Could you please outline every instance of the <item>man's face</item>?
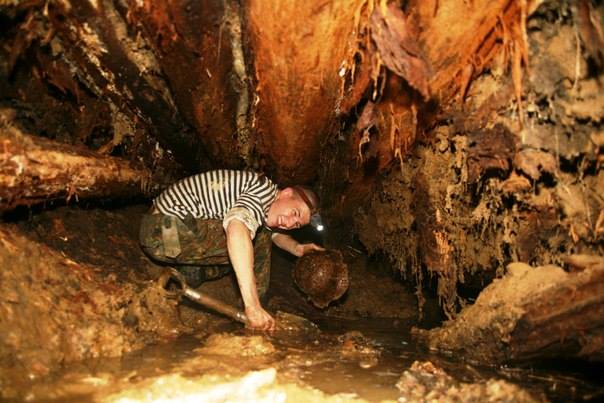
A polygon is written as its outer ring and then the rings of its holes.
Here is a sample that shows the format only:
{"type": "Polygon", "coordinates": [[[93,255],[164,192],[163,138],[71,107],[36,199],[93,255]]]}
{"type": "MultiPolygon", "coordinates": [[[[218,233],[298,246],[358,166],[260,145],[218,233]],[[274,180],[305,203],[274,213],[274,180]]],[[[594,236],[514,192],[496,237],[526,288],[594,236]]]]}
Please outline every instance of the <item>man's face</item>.
{"type": "Polygon", "coordinates": [[[299,198],[290,188],[287,188],[282,191],[277,199],[271,206],[268,213],[267,222],[268,226],[272,228],[278,228],[284,230],[288,230],[295,229],[308,224],[310,221],[310,210],[304,201],[299,198]]]}

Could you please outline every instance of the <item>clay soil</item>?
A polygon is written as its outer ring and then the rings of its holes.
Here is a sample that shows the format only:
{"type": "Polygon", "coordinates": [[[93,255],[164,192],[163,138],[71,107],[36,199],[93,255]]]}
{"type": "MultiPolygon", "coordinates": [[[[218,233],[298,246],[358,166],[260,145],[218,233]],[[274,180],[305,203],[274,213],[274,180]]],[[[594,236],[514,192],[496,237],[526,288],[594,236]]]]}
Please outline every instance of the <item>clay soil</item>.
{"type": "MultiPolygon", "coordinates": [[[[18,211],[10,215],[0,229],[1,240],[0,257],[2,266],[11,270],[2,270],[1,293],[2,370],[0,379],[4,396],[18,395],[21,388],[33,379],[41,378],[68,364],[100,357],[117,357],[150,344],[165,343],[183,334],[206,335],[229,320],[199,307],[191,302],[174,300],[156,281],[164,268],[153,263],[143,254],[138,245],[138,222],[148,206],[143,204],[119,207],[109,207],[99,204],[86,207],[62,206],[20,216],[18,211]]],[[[272,284],[266,303],[271,311],[285,310],[311,317],[337,317],[350,320],[373,317],[389,318],[404,323],[416,323],[416,300],[402,284],[392,281],[392,277],[382,269],[367,270],[367,258],[354,248],[345,248],[346,259],[349,263],[351,284],[348,294],[324,311],[315,310],[293,283],[291,273],[294,260],[280,253],[274,253],[272,284]]],[[[201,290],[234,306],[241,306],[233,274],[218,280],[203,284],[201,290]]]]}
{"type": "MultiPolygon", "coordinates": [[[[219,20],[222,10],[180,9],[190,2],[131,2],[130,10],[105,1],[102,16],[90,2],[21,1],[19,10],[1,15],[10,28],[2,34],[0,100],[0,117],[33,136],[94,149],[81,166],[95,160],[102,169],[107,156],[143,164],[154,172],[150,184],[156,191],[191,169],[195,173],[210,166],[260,166],[284,180],[317,178],[326,215],[345,220],[346,230],[331,235],[349,267],[350,286],[345,296],[322,311],[314,308],[292,282],[293,257],[274,251],[270,292],[263,303],[282,320],[277,335],[253,333],[219,315],[177,298],[156,281],[164,268],[146,259],[137,243],[138,224],[150,200],[118,201],[120,192],[109,195],[113,202],[86,201],[70,183],[63,164],[52,164],[45,151],[28,162],[64,176],[53,194],[39,175],[19,164],[21,155],[3,143],[7,184],[25,172],[32,181],[0,198],[10,202],[0,224],[0,400],[95,400],[146,399],[251,400],[350,401],[356,400],[593,401],[604,396],[603,382],[587,373],[602,373],[604,214],[604,122],[602,1],[543,1],[522,21],[522,2],[512,2],[500,15],[491,14],[493,35],[438,33],[451,20],[467,28],[489,23],[480,12],[509,2],[415,2],[418,21],[426,23],[420,42],[444,67],[432,84],[448,94],[435,109],[432,102],[416,102],[417,77],[387,69],[349,48],[343,31],[354,18],[347,2],[336,2],[341,8],[317,7],[339,15],[315,17],[312,1],[308,18],[300,18],[301,9],[271,8],[257,2],[242,11],[252,23],[247,36],[258,82],[250,96],[233,99],[229,70],[240,55],[219,46],[242,47],[235,34],[223,35],[224,24],[199,24],[219,20]],[[383,70],[373,72],[362,64],[349,99],[341,99],[336,71],[354,75],[341,61],[345,54],[383,70]],[[298,23],[302,28],[334,20],[333,46],[318,36],[288,37],[298,23]],[[37,206],[23,195],[35,185],[43,189],[37,206]],[[292,57],[275,64],[269,51],[278,47],[292,57]],[[425,345],[441,354],[416,346],[409,329],[415,326],[425,345]],[[591,267],[567,263],[578,256],[599,261],[591,267]],[[249,105],[250,122],[233,121],[234,109],[244,114],[249,105]],[[530,361],[516,367],[508,360],[547,358],[555,363],[530,361]],[[196,38],[199,25],[216,29],[196,38]],[[325,57],[301,51],[327,48],[325,57]],[[493,46],[492,50],[468,46],[475,41],[493,46]],[[199,49],[223,59],[200,58],[199,49]],[[282,10],[287,17],[266,19],[282,10]]],[[[233,306],[242,306],[233,275],[202,285],[201,290],[233,306]]],[[[372,36],[379,48],[388,38],[372,36]]]]}
{"type": "MultiPolygon", "coordinates": [[[[137,239],[139,217],[149,208],[141,204],[117,207],[99,205],[51,208],[28,217],[10,216],[0,231],[3,246],[0,250],[1,266],[15,269],[2,271],[1,293],[2,371],[0,375],[2,398],[11,400],[100,401],[182,399],[193,396],[203,400],[237,399],[253,396],[256,400],[282,398],[304,401],[391,401],[399,398],[422,399],[429,395],[446,399],[469,398],[499,401],[544,401],[549,396],[574,397],[597,393],[597,385],[568,374],[554,375],[549,372],[528,384],[523,379],[527,370],[475,367],[417,348],[409,333],[410,327],[439,323],[437,314],[419,321],[415,295],[392,276],[392,268],[366,256],[350,244],[341,248],[349,266],[350,288],[343,298],[322,311],[314,308],[292,282],[293,259],[281,253],[274,253],[271,286],[266,303],[280,325],[274,334],[254,333],[229,320],[185,301],[172,300],[156,280],[163,268],[150,262],[139,249],[137,239]]],[[[232,274],[219,280],[203,284],[200,290],[238,307],[240,303],[232,274]]],[[[428,300],[426,306],[436,306],[437,301],[428,300]]]]}

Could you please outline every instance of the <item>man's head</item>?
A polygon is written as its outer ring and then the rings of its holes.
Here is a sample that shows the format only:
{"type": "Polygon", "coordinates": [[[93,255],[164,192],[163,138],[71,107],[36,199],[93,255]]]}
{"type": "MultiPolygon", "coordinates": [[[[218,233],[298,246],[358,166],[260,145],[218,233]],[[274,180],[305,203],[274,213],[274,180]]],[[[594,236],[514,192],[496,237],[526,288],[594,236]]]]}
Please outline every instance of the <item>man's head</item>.
{"type": "Polygon", "coordinates": [[[279,191],[275,200],[269,209],[267,220],[267,225],[272,228],[277,228],[287,230],[294,229],[309,224],[311,218],[317,211],[319,201],[317,196],[310,188],[303,186],[288,187],[279,191]]]}

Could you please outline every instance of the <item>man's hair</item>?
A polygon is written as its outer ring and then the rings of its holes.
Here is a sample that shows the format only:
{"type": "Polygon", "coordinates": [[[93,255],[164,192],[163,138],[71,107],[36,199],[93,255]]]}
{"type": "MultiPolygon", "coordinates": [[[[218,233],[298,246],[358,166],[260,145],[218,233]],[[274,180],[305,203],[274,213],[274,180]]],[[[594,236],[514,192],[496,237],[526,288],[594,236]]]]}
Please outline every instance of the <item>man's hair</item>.
{"type": "Polygon", "coordinates": [[[297,195],[308,205],[311,215],[315,213],[319,210],[319,199],[315,192],[311,188],[307,186],[300,185],[292,186],[292,187],[297,195]]]}

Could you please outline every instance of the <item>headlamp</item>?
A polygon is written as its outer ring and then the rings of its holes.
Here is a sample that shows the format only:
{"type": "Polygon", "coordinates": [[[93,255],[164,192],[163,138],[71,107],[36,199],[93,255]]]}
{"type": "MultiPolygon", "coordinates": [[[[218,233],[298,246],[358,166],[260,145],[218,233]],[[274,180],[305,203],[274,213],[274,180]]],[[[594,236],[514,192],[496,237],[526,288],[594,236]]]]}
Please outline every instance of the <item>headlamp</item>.
{"type": "Polygon", "coordinates": [[[316,213],[311,216],[310,220],[310,224],[316,231],[321,232],[325,229],[322,219],[319,213],[316,213]]]}
{"type": "Polygon", "coordinates": [[[299,186],[293,186],[293,188],[300,197],[305,203],[308,207],[311,215],[309,224],[318,232],[324,231],[325,227],[323,223],[322,219],[318,211],[317,206],[314,206],[313,204],[306,194],[303,188],[299,186]]]}

